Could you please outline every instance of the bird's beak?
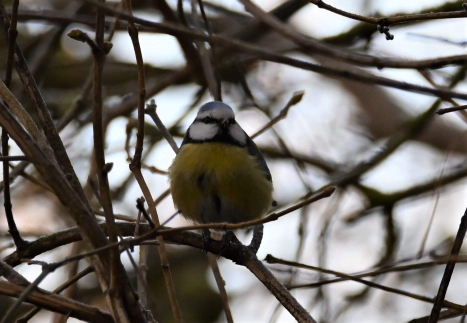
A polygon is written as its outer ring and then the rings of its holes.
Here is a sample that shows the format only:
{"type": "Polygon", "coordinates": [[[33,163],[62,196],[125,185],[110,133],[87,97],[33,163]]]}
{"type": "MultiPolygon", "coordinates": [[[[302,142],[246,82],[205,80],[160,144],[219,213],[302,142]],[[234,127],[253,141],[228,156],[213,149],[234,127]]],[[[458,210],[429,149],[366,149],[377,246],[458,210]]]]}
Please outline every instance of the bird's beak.
{"type": "Polygon", "coordinates": [[[227,129],[229,125],[229,121],[227,120],[223,120],[221,123],[221,127],[224,131],[225,130],[227,129]]]}

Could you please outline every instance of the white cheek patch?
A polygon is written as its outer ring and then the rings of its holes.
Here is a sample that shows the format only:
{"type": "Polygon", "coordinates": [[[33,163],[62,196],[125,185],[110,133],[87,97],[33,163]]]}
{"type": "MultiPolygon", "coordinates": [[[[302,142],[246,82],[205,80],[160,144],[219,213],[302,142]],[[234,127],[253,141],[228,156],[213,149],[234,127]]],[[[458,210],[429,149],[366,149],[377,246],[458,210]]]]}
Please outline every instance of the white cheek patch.
{"type": "Polygon", "coordinates": [[[207,124],[199,122],[195,122],[190,126],[189,131],[189,137],[193,140],[197,141],[201,141],[211,139],[218,133],[218,125],[216,124],[207,124]]]}
{"type": "Polygon", "coordinates": [[[242,128],[237,124],[234,124],[230,126],[229,129],[230,136],[240,143],[241,145],[245,145],[247,140],[247,137],[242,128]]]}

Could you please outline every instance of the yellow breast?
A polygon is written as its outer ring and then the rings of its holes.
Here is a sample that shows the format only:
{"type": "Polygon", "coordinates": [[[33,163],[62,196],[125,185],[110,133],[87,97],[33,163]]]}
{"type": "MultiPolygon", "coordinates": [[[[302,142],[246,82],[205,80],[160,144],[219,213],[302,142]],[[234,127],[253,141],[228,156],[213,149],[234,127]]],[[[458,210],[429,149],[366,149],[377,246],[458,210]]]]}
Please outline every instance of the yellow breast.
{"type": "Polygon", "coordinates": [[[263,216],[271,206],[272,200],[272,183],[266,179],[264,171],[258,168],[256,160],[243,148],[231,145],[211,142],[207,143],[186,144],[181,149],[169,170],[169,178],[174,203],[186,218],[202,223],[217,222],[227,222],[234,223],[251,220],[263,216]]]}

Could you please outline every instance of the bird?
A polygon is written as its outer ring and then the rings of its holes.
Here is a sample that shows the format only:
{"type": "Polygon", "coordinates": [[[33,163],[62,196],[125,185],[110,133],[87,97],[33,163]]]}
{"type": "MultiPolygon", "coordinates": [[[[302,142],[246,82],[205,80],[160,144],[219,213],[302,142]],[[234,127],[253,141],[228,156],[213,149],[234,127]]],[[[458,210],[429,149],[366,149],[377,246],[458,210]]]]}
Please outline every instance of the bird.
{"type": "Polygon", "coordinates": [[[237,223],[261,218],[269,209],[273,203],[273,186],[271,174],[265,160],[257,146],[236,121],[234,112],[230,106],[220,101],[212,101],[200,106],[195,119],[188,129],[182,143],[179,151],[169,169],[169,177],[170,187],[174,204],[183,217],[196,223],[237,223]]]}

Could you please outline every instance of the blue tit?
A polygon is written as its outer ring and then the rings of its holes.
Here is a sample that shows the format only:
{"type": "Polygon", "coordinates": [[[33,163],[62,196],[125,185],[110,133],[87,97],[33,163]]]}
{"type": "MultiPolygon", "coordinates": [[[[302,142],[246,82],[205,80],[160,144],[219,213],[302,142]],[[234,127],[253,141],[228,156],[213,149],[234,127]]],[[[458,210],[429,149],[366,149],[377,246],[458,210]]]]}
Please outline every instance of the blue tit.
{"type": "Polygon", "coordinates": [[[230,106],[218,101],[212,101],[201,106],[194,121],[190,126],[183,141],[179,152],[169,170],[170,185],[174,204],[185,218],[200,223],[216,223],[221,222],[236,223],[256,219],[264,215],[272,204],[272,198],[273,186],[270,172],[261,153],[255,144],[236,121],[234,113],[230,106]]]}

